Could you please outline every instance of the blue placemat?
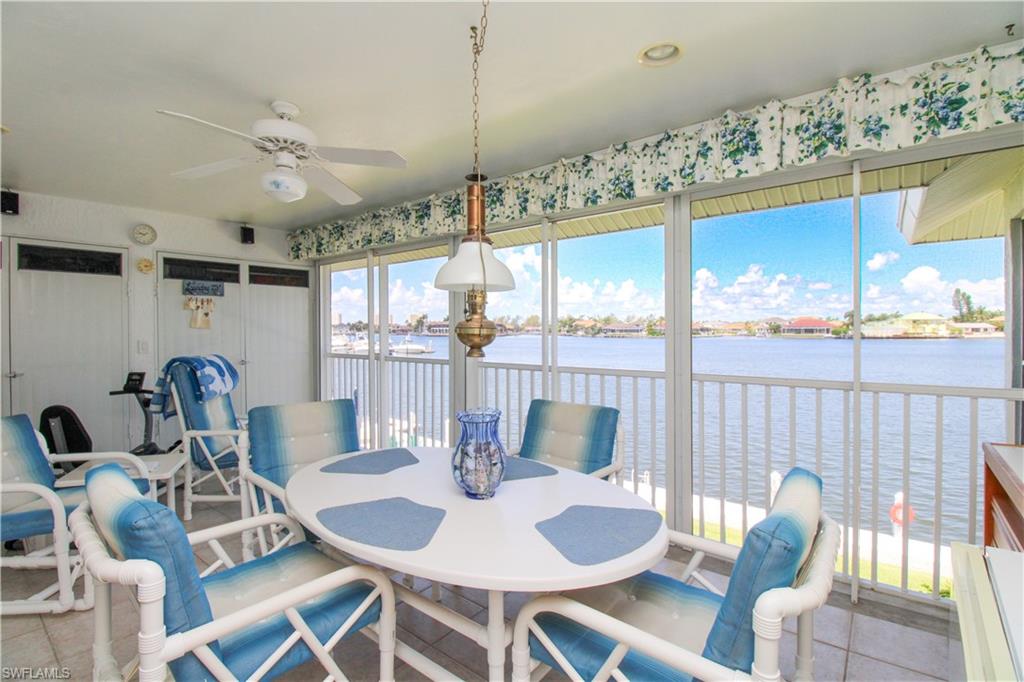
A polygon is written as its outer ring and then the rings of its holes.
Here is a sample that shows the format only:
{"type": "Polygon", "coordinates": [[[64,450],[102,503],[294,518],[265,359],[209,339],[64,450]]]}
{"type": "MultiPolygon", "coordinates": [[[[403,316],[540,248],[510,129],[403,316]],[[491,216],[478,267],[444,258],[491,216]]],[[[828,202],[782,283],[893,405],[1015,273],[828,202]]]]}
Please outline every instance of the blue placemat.
{"type": "Polygon", "coordinates": [[[322,473],[372,475],[382,475],[402,467],[412,465],[419,462],[418,458],[405,448],[395,448],[384,450],[372,451],[336,461],[321,468],[322,473]]]}
{"type": "Polygon", "coordinates": [[[530,459],[518,457],[509,457],[506,461],[506,466],[503,481],[509,481],[523,479],[557,475],[557,470],[550,466],[530,459]]]}
{"type": "Polygon", "coordinates": [[[317,519],[335,534],[364,544],[395,550],[414,551],[427,546],[435,534],[446,513],[443,509],[422,505],[403,497],[396,497],[333,507],[317,511],[317,519]]]}
{"type": "Polygon", "coordinates": [[[629,509],[583,505],[573,505],[554,517],[537,523],[535,528],[569,561],[578,565],[593,565],[612,560],[627,554],[646,544],[660,529],[662,522],[660,514],[653,510],[629,509]]]}

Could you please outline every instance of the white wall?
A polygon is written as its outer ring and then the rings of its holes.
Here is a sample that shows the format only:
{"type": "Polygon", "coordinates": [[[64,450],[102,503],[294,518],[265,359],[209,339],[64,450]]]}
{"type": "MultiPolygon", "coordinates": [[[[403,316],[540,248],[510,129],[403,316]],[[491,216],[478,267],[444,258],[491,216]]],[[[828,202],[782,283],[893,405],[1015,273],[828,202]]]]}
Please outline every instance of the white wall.
{"type": "MultiPolygon", "coordinates": [[[[255,245],[240,244],[238,223],[221,221],[131,207],[120,206],[26,192],[20,192],[20,215],[0,217],[0,235],[107,246],[127,247],[128,251],[127,269],[129,282],[129,342],[127,363],[132,370],[146,372],[148,386],[156,381],[160,360],[155,356],[157,333],[157,310],[155,295],[158,273],[142,274],[135,268],[140,259],[148,258],[157,263],[157,251],[170,251],[201,256],[215,256],[268,263],[291,264],[287,254],[286,231],[255,227],[255,245]],[[157,241],[151,246],[139,246],[130,240],[131,229],[140,222],[152,225],[158,233],[157,241]]],[[[130,410],[132,445],[141,441],[141,416],[137,407],[130,410]]],[[[4,329],[3,347],[8,342],[4,329]]]]}

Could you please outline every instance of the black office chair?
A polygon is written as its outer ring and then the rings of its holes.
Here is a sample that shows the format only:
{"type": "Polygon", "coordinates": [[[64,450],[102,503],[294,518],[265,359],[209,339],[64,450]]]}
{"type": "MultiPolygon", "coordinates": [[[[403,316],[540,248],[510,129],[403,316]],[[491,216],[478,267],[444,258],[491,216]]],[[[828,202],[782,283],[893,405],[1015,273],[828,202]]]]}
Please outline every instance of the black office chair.
{"type": "MultiPolygon", "coordinates": [[[[78,416],[71,408],[61,405],[52,405],[42,411],[39,422],[39,430],[43,435],[47,443],[49,451],[55,454],[78,453],[87,453],[93,451],[93,444],[91,438],[78,416]]],[[[77,466],[72,463],[62,463],[61,467],[67,472],[77,466]]]]}

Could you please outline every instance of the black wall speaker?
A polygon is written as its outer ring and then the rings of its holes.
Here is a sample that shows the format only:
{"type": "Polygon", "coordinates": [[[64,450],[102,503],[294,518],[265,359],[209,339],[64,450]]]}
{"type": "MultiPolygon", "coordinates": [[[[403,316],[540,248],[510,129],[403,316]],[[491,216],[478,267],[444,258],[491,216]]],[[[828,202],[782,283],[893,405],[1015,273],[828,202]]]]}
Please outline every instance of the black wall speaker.
{"type": "Polygon", "coordinates": [[[255,244],[255,239],[254,228],[244,225],[240,225],[240,238],[242,244],[255,244]]]}
{"type": "Polygon", "coordinates": [[[19,215],[19,195],[14,192],[3,190],[5,191],[0,192],[0,213],[11,215],[19,215]]]}

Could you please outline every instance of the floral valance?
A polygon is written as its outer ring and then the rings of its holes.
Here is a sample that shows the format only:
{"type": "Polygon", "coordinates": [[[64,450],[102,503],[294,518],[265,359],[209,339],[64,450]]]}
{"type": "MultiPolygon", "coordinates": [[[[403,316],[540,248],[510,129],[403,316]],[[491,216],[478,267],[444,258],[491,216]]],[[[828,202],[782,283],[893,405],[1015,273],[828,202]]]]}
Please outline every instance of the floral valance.
{"type": "MultiPolygon", "coordinates": [[[[783,168],[807,165],[827,157],[845,156],[859,150],[889,151],[907,148],[934,139],[1024,121],[1024,42],[1019,41],[993,48],[982,47],[969,54],[878,77],[869,74],[843,79],[823,92],[783,101],[773,100],[747,112],[728,111],[717,118],[535,169],[493,180],[487,184],[487,224],[494,225],[680,190],[692,185],[763,174],[783,168]]],[[[314,259],[427,238],[464,232],[464,188],[373,211],[355,217],[300,229],[288,236],[292,259],[314,259]]]]}

